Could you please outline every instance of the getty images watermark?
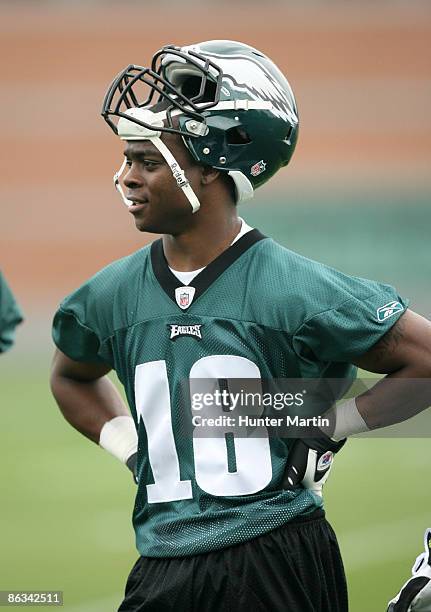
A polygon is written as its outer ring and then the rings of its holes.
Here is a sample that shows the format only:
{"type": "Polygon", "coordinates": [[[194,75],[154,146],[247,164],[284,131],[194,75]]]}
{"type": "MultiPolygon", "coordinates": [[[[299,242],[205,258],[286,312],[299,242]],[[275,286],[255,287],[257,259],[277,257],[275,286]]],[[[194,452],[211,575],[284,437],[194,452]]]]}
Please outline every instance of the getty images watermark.
{"type": "MultiPolygon", "coordinates": [[[[319,437],[323,432],[330,436],[335,426],[330,408],[340,402],[365,393],[373,401],[374,388],[379,380],[362,378],[352,379],[225,379],[193,378],[183,383],[184,400],[191,406],[190,426],[185,425],[184,434],[196,437],[222,437],[231,432],[237,437],[263,437],[302,438],[319,437]]],[[[431,379],[390,380],[387,395],[387,411],[399,410],[399,397],[403,398],[402,406],[404,422],[359,435],[363,437],[431,437],[431,409],[415,416],[418,405],[431,405],[431,379]]]]}
{"type": "Polygon", "coordinates": [[[271,412],[303,407],[305,403],[305,395],[307,391],[293,393],[289,392],[262,393],[243,390],[233,392],[226,389],[215,388],[213,392],[193,392],[191,399],[191,404],[193,413],[192,420],[193,427],[263,427],[322,427],[329,428],[330,420],[320,415],[306,417],[287,413],[281,416],[276,416],[268,414],[261,416],[247,414],[250,409],[269,409],[271,412]],[[213,416],[205,416],[195,412],[210,408],[213,416]],[[214,416],[215,410],[218,408],[231,414],[221,414],[214,416]]]}

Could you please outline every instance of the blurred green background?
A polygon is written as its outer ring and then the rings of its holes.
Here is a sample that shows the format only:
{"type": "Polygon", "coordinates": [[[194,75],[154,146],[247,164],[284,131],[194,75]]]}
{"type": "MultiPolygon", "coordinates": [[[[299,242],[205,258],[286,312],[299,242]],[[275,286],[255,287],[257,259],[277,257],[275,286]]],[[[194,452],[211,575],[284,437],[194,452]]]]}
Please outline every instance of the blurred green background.
{"type": "MultiPolygon", "coordinates": [[[[286,73],[295,90],[301,118],[300,141],[292,163],[240,210],[245,219],[293,250],[353,274],[393,284],[418,312],[430,317],[431,143],[430,101],[431,95],[431,8],[428,2],[335,2],[216,3],[185,4],[124,2],[3,2],[0,24],[0,102],[3,106],[2,144],[5,155],[0,193],[0,265],[25,312],[27,322],[19,329],[15,349],[0,358],[1,451],[0,472],[0,589],[63,590],[66,612],[110,612],[119,604],[127,576],[136,557],[131,522],[135,488],[126,469],[73,430],[62,419],[47,387],[51,354],[50,319],[60,299],[105,264],[138,248],[153,237],[138,235],[112,187],[111,176],[121,163],[121,147],[99,118],[102,96],[113,75],[129,62],[147,64],[155,50],[167,43],[188,43],[213,38],[227,38],[245,41],[270,55],[286,73]]],[[[381,612],[409,574],[414,557],[421,551],[423,530],[431,524],[431,495],[429,485],[430,444],[428,439],[352,440],[340,455],[325,491],[327,513],[339,536],[350,587],[351,612],[381,612]]]]}

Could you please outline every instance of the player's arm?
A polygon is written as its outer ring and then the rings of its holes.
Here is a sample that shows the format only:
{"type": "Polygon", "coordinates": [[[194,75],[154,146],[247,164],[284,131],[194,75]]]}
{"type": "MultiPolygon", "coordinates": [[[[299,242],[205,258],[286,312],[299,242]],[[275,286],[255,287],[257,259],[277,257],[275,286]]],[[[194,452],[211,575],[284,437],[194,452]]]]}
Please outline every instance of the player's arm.
{"type": "Polygon", "coordinates": [[[345,439],[351,435],[399,423],[419,413],[431,405],[431,323],[423,317],[408,309],[386,334],[368,351],[354,361],[356,365],[367,371],[388,374],[370,390],[334,407],[324,415],[330,419],[330,426],[322,432],[322,438],[297,440],[290,453],[282,487],[290,489],[295,487],[299,484],[320,494],[322,486],[328,477],[334,455],[342,446],[345,439]]]}
{"type": "Polygon", "coordinates": [[[133,420],[115,386],[106,375],[111,369],[108,365],[99,363],[87,363],[74,361],[57,349],[53,360],[50,383],[52,392],[63,415],[70,424],[84,435],[110,452],[133,470],[136,462],[137,436],[133,420]]]}
{"type": "Polygon", "coordinates": [[[411,310],[407,310],[387,333],[370,350],[355,361],[356,365],[365,370],[378,373],[387,373],[386,377],[381,380],[368,392],[356,397],[356,406],[368,429],[375,429],[401,422],[419,413],[431,405],[431,322],[411,310]]]}
{"type": "Polygon", "coordinates": [[[364,370],[388,374],[369,390],[355,398],[342,403],[331,409],[325,414],[331,421],[329,436],[335,440],[340,440],[354,434],[380,428],[399,423],[416,415],[431,405],[431,324],[427,319],[408,309],[376,344],[368,351],[352,362],[364,370]]]}

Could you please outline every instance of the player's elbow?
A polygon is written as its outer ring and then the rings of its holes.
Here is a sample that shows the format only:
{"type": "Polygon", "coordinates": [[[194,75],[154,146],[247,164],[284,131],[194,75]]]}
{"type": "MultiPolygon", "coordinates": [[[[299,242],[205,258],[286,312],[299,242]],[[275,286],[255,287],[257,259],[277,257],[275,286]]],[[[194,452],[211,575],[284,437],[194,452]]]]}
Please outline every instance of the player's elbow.
{"type": "Polygon", "coordinates": [[[408,371],[411,378],[431,378],[431,332],[430,330],[429,342],[425,342],[422,340],[412,345],[406,356],[406,363],[405,367],[408,371]]]}

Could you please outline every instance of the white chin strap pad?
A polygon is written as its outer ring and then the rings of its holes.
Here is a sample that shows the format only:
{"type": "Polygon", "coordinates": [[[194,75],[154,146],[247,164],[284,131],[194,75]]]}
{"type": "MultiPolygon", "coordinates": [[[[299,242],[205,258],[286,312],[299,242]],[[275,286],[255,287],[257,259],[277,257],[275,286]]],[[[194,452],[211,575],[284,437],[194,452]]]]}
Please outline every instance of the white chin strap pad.
{"type": "Polygon", "coordinates": [[[254,189],[252,184],[246,176],[241,172],[232,170],[227,172],[230,177],[231,177],[234,182],[236,191],[236,203],[240,204],[254,197],[254,189]]]}
{"type": "MultiPolygon", "coordinates": [[[[120,117],[117,127],[118,134],[122,140],[148,140],[155,145],[168,164],[177,183],[184,193],[188,200],[192,208],[193,213],[197,212],[200,207],[200,203],[182,169],[168,148],[161,139],[161,131],[156,128],[165,126],[163,121],[166,117],[166,112],[154,113],[149,109],[137,108],[131,108],[126,111],[126,114],[152,126],[152,129],[140,125],[128,120],[124,117],[120,117]]],[[[116,187],[120,193],[125,204],[130,207],[133,203],[125,197],[124,193],[119,180],[126,166],[126,161],[125,159],[120,169],[115,175],[113,179],[116,187]]]]}
{"type": "Polygon", "coordinates": [[[120,181],[120,179],[126,167],[127,161],[125,157],[119,170],[114,174],[113,179],[114,185],[120,194],[123,201],[126,206],[129,207],[133,205],[133,201],[127,199],[125,195],[122,187],[120,181]]]}

